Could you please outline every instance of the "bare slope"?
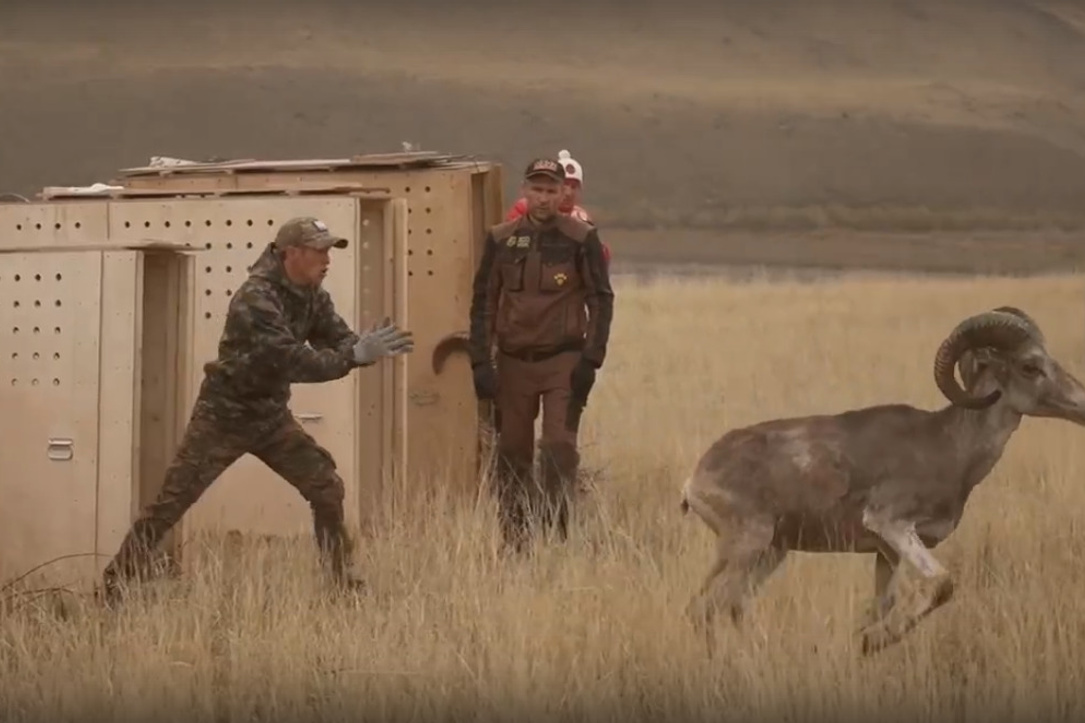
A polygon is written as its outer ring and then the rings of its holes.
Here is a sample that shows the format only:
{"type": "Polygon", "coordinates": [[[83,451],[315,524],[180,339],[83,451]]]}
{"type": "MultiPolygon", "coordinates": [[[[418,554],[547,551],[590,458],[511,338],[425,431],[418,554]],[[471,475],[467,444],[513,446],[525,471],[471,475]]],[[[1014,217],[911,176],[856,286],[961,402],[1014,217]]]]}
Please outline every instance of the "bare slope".
{"type": "Polygon", "coordinates": [[[160,8],[13,3],[0,8],[0,189],[31,192],[46,184],[103,180],[117,168],[160,154],[201,157],[326,155],[395,148],[406,139],[430,148],[489,155],[518,169],[531,155],[568,147],[587,165],[591,205],[613,226],[783,227],[970,228],[1079,223],[1085,213],[1085,13],[1069,3],[904,1],[802,3],[797,0],[717,3],[714,8],[593,3],[510,13],[509,4],[474,2],[468,8],[409,0],[374,9],[326,4],[303,11],[282,4],[198,1],[160,8]]]}

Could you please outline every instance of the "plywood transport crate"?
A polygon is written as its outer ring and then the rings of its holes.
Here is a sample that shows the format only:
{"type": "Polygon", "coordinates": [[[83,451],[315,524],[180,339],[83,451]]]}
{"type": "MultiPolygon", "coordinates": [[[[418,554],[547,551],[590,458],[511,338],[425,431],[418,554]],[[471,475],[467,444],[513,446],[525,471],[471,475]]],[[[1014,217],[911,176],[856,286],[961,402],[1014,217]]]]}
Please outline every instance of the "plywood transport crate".
{"type": "MultiPolygon", "coordinates": [[[[4,447],[0,461],[0,583],[47,565],[25,581],[62,587],[96,576],[121,541],[137,508],[157,493],[166,464],[180,432],[190,379],[192,317],[195,303],[193,255],[159,248],[19,248],[21,231],[31,235],[43,218],[36,213],[13,225],[6,208],[0,252],[0,386],[4,447]]],[[[105,218],[103,206],[83,216],[93,236],[105,218]]],[[[162,549],[167,553],[175,540],[171,535],[162,549]]]]}
{"type": "MultiPolygon", "coordinates": [[[[473,274],[486,227],[502,218],[500,166],[426,154],[396,154],[327,161],[273,161],[127,169],[112,183],[121,187],[77,199],[66,189],[46,188],[43,202],[0,204],[0,244],[59,249],[96,245],[111,249],[149,243],[174,245],[194,250],[192,318],[189,333],[192,361],[184,374],[185,400],[178,412],[185,422],[202,379],[202,364],[214,357],[230,297],[282,222],[299,214],[317,216],[350,241],[347,249],[335,249],[325,285],[342,316],[355,328],[363,328],[388,315],[415,332],[417,350],[410,357],[356,371],[333,383],[294,386],[291,408],[307,430],[333,454],[347,486],[347,514],[350,525],[372,533],[381,515],[394,512],[392,490],[406,491],[411,498],[439,486],[474,498],[478,481],[480,426],[468,362],[461,354],[453,357],[439,376],[431,370],[431,351],[441,336],[467,328],[473,274]]],[[[271,535],[311,535],[311,512],[297,491],[254,458],[248,455],[233,465],[189,512],[176,533],[184,539],[197,532],[238,532],[271,535]]],[[[95,428],[96,417],[56,411],[57,418],[95,428]]],[[[121,451],[119,445],[86,464],[109,465],[121,451]]],[[[141,481],[145,486],[161,484],[160,471],[141,481]]],[[[111,555],[120,539],[109,538],[105,551],[111,555]]],[[[8,515],[0,508],[0,527],[8,515]]],[[[46,501],[31,500],[36,510],[46,501]]],[[[16,406],[32,406],[28,397],[16,406]]]]}

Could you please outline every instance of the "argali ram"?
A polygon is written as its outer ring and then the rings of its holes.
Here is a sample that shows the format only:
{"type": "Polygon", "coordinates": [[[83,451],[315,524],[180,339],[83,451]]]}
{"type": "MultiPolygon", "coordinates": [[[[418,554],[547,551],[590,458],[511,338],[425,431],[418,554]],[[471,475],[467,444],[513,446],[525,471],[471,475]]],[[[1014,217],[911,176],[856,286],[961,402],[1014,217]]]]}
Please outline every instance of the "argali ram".
{"type": "Polygon", "coordinates": [[[949,601],[955,588],[951,574],[929,551],[949,536],[958,526],[971,491],[992,471],[1023,416],[1058,418],[1085,426],[1085,387],[1046,352],[1044,336],[1034,320],[1018,308],[1004,306],[966,318],[956,326],[938,348],[933,364],[935,383],[951,404],[934,411],[901,404],[879,405],[835,414],[771,420],[727,432],[706,450],[683,487],[681,509],[694,512],[716,535],[717,556],[704,583],[685,610],[696,626],[707,634],[711,649],[714,614],[725,609],[737,625],[749,598],[791,551],[875,553],[875,601],[860,633],[864,655],[898,641],[931,611],[949,601]],[[923,577],[912,596],[897,596],[892,592],[901,560],[909,561],[923,577]],[[954,376],[959,367],[963,387],[954,376]]]}

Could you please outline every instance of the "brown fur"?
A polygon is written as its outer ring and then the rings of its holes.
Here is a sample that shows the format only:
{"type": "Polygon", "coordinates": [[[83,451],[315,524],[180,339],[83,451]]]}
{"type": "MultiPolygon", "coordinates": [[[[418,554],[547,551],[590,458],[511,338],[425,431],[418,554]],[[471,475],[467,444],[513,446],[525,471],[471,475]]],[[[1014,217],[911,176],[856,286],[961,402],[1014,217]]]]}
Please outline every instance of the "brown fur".
{"type": "Polygon", "coordinates": [[[1002,307],[1001,324],[1009,313],[1031,325],[1031,338],[1011,348],[968,348],[959,360],[966,389],[974,398],[1000,391],[994,402],[979,410],[952,405],[932,411],[901,404],[880,405],[836,414],[772,420],[727,432],[704,453],[683,489],[682,512],[694,511],[717,536],[718,556],[703,586],[686,610],[698,625],[708,625],[718,609],[728,609],[737,621],[749,593],[768,577],[791,551],[877,553],[873,622],[863,632],[864,650],[892,643],[952,594],[952,578],[926,550],[945,540],[959,524],[970,492],[991,472],[1023,416],[1055,417],[1085,425],[1085,387],[1044,350],[1042,333],[1022,311],[1002,307]],[[931,589],[917,599],[898,605],[888,590],[902,557],[917,565],[931,589]]]}

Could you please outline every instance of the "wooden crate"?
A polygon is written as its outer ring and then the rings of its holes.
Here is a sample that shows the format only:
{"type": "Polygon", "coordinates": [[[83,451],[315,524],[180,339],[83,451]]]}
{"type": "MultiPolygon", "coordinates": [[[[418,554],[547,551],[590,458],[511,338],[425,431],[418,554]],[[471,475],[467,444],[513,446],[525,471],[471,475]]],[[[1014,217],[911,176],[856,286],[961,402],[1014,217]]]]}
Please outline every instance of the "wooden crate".
{"type": "MultiPolygon", "coordinates": [[[[140,505],[154,497],[184,421],[185,399],[190,395],[191,327],[194,300],[193,255],[164,249],[134,248],[31,249],[18,247],[19,233],[0,225],[0,339],[0,404],[5,442],[0,471],[0,583],[33,571],[24,582],[37,586],[80,586],[95,579],[116,549],[140,505]]],[[[100,205],[84,216],[86,228],[101,228],[106,210],[100,205]]],[[[175,548],[172,535],[162,547],[165,554],[175,548]]]]}
{"type": "MultiPolygon", "coordinates": [[[[202,377],[202,364],[214,357],[229,298],[283,220],[300,215],[316,215],[351,242],[347,249],[335,250],[326,285],[340,313],[355,328],[364,328],[387,315],[416,332],[416,352],[411,357],[360,370],[331,384],[295,385],[291,409],[310,433],[332,452],[347,486],[347,513],[350,524],[372,533],[383,514],[438,485],[473,497],[477,490],[479,421],[466,357],[454,357],[440,376],[432,372],[430,357],[439,338],[467,327],[472,278],[486,227],[502,216],[500,167],[452,160],[400,162],[383,156],[375,161],[311,162],[260,162],[244,169],[209,166],[127,170],[116,188],[90,197],[51,187],[42,203],[0,204],[0,229],[18,227],[20,242],[42,248],[78,248],[99,243],[111,248],[153,244],[178,246],[198,251],[194,275],[196,297],[190,339],[195,360],[186,377],[187,415],[202,377]]],[[[296,491],[254,458],[246,456],[233,465],[195,505],[180,526],[180,534],[229,530],[270,535],[311,534],[311,511],[296,491]]]]}

